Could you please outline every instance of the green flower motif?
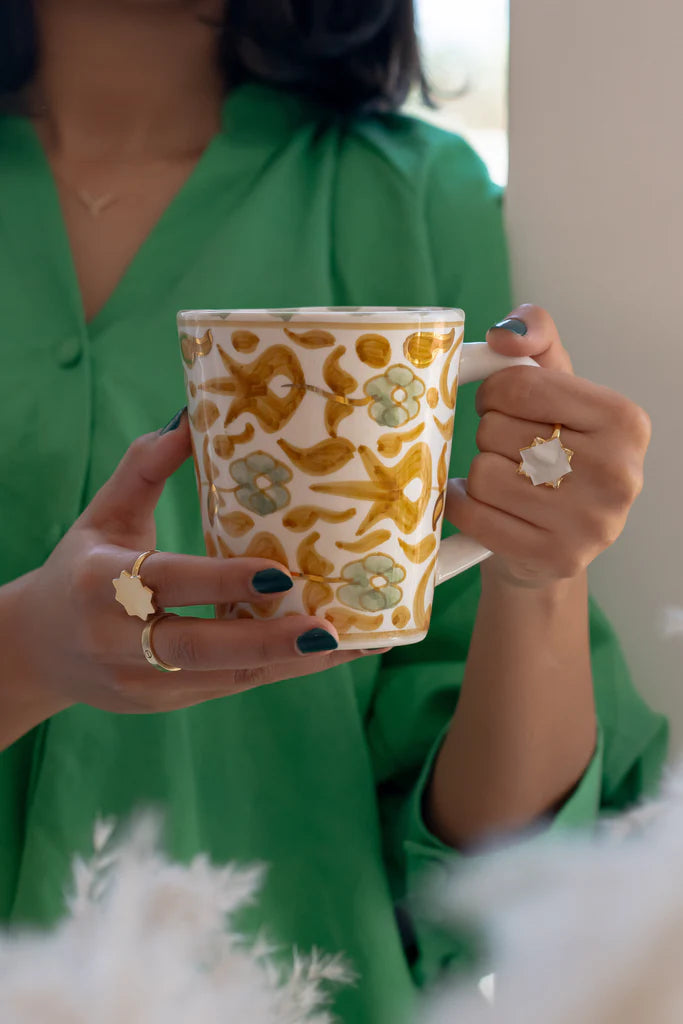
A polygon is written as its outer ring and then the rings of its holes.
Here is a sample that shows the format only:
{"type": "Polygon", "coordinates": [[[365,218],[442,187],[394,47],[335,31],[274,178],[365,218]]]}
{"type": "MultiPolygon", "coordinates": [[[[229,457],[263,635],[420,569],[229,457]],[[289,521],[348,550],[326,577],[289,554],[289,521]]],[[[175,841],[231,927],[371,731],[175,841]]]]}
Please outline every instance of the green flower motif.
{"type": "Polygon", "coordinates": [[[235,490],[236,497],[240,504],[257,515],[266,516],[288,505],[291,499],[288,489],[283,485],[292,479],[292,473],[290,469],[263,451],[256,451],[242,459],[233,461],[229,467],[230,474],[239,486],[235,490]]]}
{"type": "Polygon", "coordinates": [[[372,554],[362,560],[347,564],[342,571],[342,577],[351,582],[340,587],[337,592],[337,599],[344,604],[355,609],[368,612],[378,612],[395,606],[402,600],[402,589],[395,585],[403,581],[406,574],[404,569],[388,556],[380,554],[372,554]]]}
{"type": "Polygon", "coordinates": [[[365,392],[374,400],[369,407],[370,416],[380,425],[394,428],[402,426],[417,415],[419,411],[419,397],[424,394],[425,386],[409,367],[400,364],[391,367],[382,375],[371,379],[365,386],[365,392]]]}

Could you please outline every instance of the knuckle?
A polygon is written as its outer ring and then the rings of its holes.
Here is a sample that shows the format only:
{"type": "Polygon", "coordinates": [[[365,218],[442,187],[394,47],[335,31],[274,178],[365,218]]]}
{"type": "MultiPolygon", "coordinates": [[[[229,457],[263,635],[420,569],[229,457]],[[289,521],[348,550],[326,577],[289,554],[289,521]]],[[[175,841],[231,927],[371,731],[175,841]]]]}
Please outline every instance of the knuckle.
{"type": "Polygon", "coordinates": [[[243,593],[249,593],[249,580],[250,574],[245,565],[245,559],[238,557],[217,560],[218,586],[226,602],[233,602],[239,600],[243,593]]]}
{"type": "Polygon", "coordinates": [[[512,366],[500,371],[502,377],[503,373],[508,382],[506,388],[512,399],[521,404],[526,404],[531,399],[535,392],[538,384],[538,375],[534,368],[527,366],[512,366]]]}
{"type": "Polygon", "coordinates": [[[108,684],[108,689],[111,695],[126,706],[137,711],[148,712],[157,709],[157,704],[151,692],[135,678],[122,672],[113,672],[110,677],[108,684]]]}
{"type": "Polygon", "coordinates": [[[82,555],[72,567],[70,581],[73,595],[79,606],[91,607],[94,596],[101,590],[102,582],[102,576],[101,565],[98,560],[94,549],[90,549],[82,555]]]}
{"type": "Polygon", "coordinates": [[[135,461],[139,460],[147,449],[149,444],[149,435],[141,435],[134,439],[129,446],[125,456],[126,460],[135,461]]]}
{"type": "MultiPolygon", "coordinates": [[[[175,665],[191,668],[197,666],[199,662],[199,652],[197,639],[193,632],[187,627],[179,626],[171,635],[170,631],[166,643],[168,651],[168,656],[161,655],[163,660],[175,665]]],[[[158,632],[155,636],[155,646],[158,651],[159,643],[158,632]]],[[[161,623],[159,629],[165,624],[161,623]]]]}
{"type": "Polygon", "coordinates": [[[491,475],[489,469],[489,461],[484,453],[476,456],[471,463],[467,479],[467,490],[470,496],[478,500],[483,500],[488,491],[488,486],[491,475]]]}
{"type": "Polygon", "coordinates": [[[644,451],[649,445],[652,435],[652,422],[648,413],[641,407],[637,405],[633,405],[632,412],[632,429],[634,438],[644,451]]]}
{"type": "Polygon", "coordinates": [[[626,465],[610,463],[602,467],[602,486],[608,497],[608,503],[611,508],[629,508],[642,489],[643,485],[643,477],[642,470],[626,465]]]}
{"type": "Polygon", "coordinates": [[[240,669],[233,671],[233,680],[235,685],[238,689],[243,690],[254,688],[263,685],[269,681],[269,670],[267,666],[263,665],[253,667],[240,669]]]}
{"type": "Polygon", "coordinates": [[[610,412],[610,418],[612,425],[618,429],[625,437],[645,446],[649,443],[652,427],[649,415],[638,405],[623,395],[613,394],[610,412]]]}
{"type": "Polygon", "coordinates": [[[510,366],[496,371],[481,384],[477,392],[476,403],[477,412],[482,417],[488,410],[512,407],[523,407],[528,403],[536,383],[534,368],[526,366],[510,366]]]}
{"type": "Polygon", "coordinates": [[[493,440],[496,434],[496,427],[500,414],[494,411],[487,411],[480,417],[476,435],[476,442],[477,448],[481,451],[491,450],[493,446],[493,440]]]}
{"type": "Polygon", "coordinates": [[[563,553],[558,562],[556,571],[559,578],[566,579],[570,579],[575,577],[581,573],[585,567],[584,559],[580,557],[577,552],[569,551],[563,553]]]}
{"type": "Polygon", "coordinates": [[[604,550],[616,541],[621,531],[621,526],[613,515],[588,510],[584,518],[584,524],[583,535],[600,550],[604,550]]]}

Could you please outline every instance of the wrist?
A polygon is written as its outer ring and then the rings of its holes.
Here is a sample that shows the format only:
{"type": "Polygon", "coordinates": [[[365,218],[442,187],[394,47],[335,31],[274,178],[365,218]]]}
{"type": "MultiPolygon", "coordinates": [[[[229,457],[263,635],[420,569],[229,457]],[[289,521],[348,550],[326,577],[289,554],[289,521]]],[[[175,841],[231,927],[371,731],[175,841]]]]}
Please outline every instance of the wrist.
{"type": "Polygon", "coordinates": [[[575,577],[567,578],[558,578],[546,576],[528,576],[516,575],[502,558],[494,554],[480,564],[482,588],[488,590],[496,589],[502,591],[507,590],[521,594],[526,593],[541,595],[547,597],[553,595],[557,596],[573,592],[578,584],[584,582],[586,577],[585,569],[575,577]]]}
{"type": "Polygon", "coordinates": [[[3,643],[3,666],[0,675],[0,751],[46,719],[70,706],[73,702],[46,686],[43,669],[35,655],[41,648],[31,627],[35,626],[33,594],[39,583],[39,570],[35,570],[0,588],[0,633],[3,643]]]}

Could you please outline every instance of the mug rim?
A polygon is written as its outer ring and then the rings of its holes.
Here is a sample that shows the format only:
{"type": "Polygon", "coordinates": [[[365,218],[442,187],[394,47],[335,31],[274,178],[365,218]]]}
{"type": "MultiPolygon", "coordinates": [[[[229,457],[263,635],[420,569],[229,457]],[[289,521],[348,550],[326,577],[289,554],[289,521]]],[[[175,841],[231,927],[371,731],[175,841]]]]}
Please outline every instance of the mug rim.
{"type": "Polygon", "coordinates": [[[276,307],[180,310],[177,314],[178,326],[220,320],[229,327],[230,323],[255,321],[270,317],[273,326],[290,322],[321,322],[361,320],[371,322],[375,318],[398,324],[405,322],[424,323],[464,322],[465,314],[461,308],[430,306],[419,307],[375,306],[311,306],[307,307],[276,307]]]}

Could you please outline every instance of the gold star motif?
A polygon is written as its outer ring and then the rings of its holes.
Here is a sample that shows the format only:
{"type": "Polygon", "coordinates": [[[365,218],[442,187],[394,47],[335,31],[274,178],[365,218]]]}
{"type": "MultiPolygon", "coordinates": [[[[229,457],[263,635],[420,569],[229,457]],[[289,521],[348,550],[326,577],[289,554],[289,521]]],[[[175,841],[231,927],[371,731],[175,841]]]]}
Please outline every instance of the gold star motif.
{"type": "Polygon", "coordinates": [[[432,478],[432,459],[429,447],[421,442],[412,447],[396,466],[390,467],[384,465],[367,446],[359,445],[358,452],[369,479],[365,481],[341,481],[337,483],[311,485],[310,489],[317,492],[372,502],[371,507],[355,533],[358,537],[384,518],[391,518],[403,533],[412,533],[422,518],[430,498],[432,478]],[[420,494],[415,502],[404,494],[404,488],[415,479],[421,480],[422,485],[420,494]]]}
{"type": "Polygon", "coordinates": [[[152,590],[144,585],[140,576],[134,576],[124,570],[117,579],[112,580],[115,591],[115,598],[125,609],[129,616],[136,616],[144,621],[151,615],[155,613],[154,600],[154,594],[152,590]]]}

